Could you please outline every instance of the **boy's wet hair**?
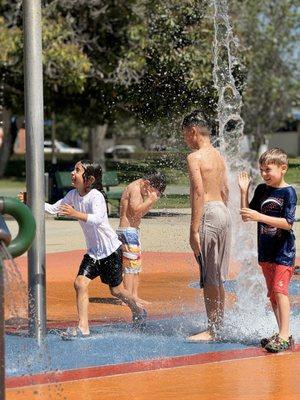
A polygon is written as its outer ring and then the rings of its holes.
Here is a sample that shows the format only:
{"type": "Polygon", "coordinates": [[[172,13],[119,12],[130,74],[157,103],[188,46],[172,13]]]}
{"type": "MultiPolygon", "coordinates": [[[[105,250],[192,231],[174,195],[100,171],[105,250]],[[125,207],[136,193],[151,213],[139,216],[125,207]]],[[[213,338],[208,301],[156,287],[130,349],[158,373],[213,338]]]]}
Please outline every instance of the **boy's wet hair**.
{"type": "Polygon", "coordinates": [[[259,160],[259,164],[262,165],[274,164],[279,166],[280,165],[288,165],[288,157],[285,151],[279,148],[273,148],[266,151],[260,156],[259,160]]]}
{"type": "Polygon", "coordinates": [[[166,176],[160,172],[156,171],[153,171],[143,176],[143,179],[149,181],[151,187],[155,188],[156,189],[162,194],[164,191],[166,187],[166,176]]]}
{"type": "Polygon", "coordinates": [[[94,177],[95,180],[91,186],[92,189],[96,189],[100,191],[104,197],[107,206],[108,208],[107,202],[108,204],[107,197],[107,196],[103,188],[102,179],[102,169],[101,165],[97,162],[92,162],[91,160],[85,159],[79,161],[82,166],[84,170],[83,177],[84,182],[86,182],[87,181],[89,177],[94,177]]]}
{"type": "MultiPolygon", "coordinates": [[[[193,112],[184,117],[182,124],[182,130],[189,127],[196,126],[204,128],[206,128],[207,135],[208,135],[212,132],[211,131],[212,128],[210,123],[201,110],[194,110],[193,112]]],[[[205,135],[205,130],[201,133],[205,135]]]]}

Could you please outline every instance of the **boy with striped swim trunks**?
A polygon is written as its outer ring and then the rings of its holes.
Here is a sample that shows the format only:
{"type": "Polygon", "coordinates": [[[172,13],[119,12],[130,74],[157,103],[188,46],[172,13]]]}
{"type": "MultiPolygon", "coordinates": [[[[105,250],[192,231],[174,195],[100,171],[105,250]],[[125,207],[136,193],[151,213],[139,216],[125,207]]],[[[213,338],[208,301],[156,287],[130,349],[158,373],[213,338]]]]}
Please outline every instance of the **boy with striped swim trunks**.
{"type": "Polygon", "coordinates": [[[147,302],[138,298],[138,293],[139,275],[142,267],[141,260],[141,254],[140,231],[139,226],[142,218],[153,206],[164,191],[166,186],[166,178],[161,172],[153,172],[140,179],[135,180],[126,187],[122,195],[120,206],[120,220],[119,227],[116,232],[122,244],[123,281],[126,288],[129,292],[141,304],[147,302]]]}
{"type": "Polygon", "coordinates": [[[262,154],[259,159],[260,173],[265,183],[260,184],[256,187],[253,198],[249,204],[248,196],[250,181],[247,172],[242,172],[239,176],[239,185],[241,193],[241,209],[240,213],[244,222],[254,221],[258,223],[257,231],[258,235],[258,262],[265,277],[268,294],[278,326],[278,332],[271,337],[261,339],[261,346],[269,352],[274,353],[288,350],[293,348],[293,339],[290,335],[290,304],[288,294],[288,287],[294,271],[295,259],[295,237],[292,229],[295,218],[297,196],[294,188],[285,182],[284,178],[288,168],[288,160],[287,155],[282,149],[274,148],[262,154]]]}

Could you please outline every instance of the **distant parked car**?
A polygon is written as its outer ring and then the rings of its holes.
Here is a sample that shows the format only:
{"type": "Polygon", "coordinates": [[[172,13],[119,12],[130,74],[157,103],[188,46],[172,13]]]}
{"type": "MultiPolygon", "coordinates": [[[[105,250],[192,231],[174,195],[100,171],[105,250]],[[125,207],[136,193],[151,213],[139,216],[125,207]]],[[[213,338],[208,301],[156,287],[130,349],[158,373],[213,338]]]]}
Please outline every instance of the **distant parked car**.
{"type": "Polygon", "coordinates": [[[166,151],[167,147],[168,146],[164,145],[154,143],[150,145],[150,150],[153,151],[166,151]]]}
{"type": "Polygon", "coordinates": [[[135,145],[115,145],[113,146],[112,146],[105,151],[105,156],[108,158],[129,158],[135,153],[137,149],[135,145]]]}
{"type": "MultiPolygon", "coordinates": [[[[84,150],[80,148],[74,147],[72,147],[63,142],[56,140],[54,141],[55,147],[55,151],[57,155],[77,155],[84,154],[84,150]]],[[[52,144],[51,140],[45,140],[44,143],[44,153],[47,154],[51,154],[52,152],[52,144]]]]}

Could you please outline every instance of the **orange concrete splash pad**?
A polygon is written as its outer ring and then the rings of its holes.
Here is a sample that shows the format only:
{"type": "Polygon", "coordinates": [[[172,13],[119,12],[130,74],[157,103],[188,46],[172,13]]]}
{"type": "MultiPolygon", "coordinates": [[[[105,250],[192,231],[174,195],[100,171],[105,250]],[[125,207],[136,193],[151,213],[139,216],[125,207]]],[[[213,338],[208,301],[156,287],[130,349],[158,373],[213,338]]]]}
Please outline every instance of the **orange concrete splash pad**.
{"type": "MultiPolygon", "coordinates": [[[[257,342],[224,342],[209,344],[190,344],[185,342],[185,338],[197,325],[198,317],[203,321],[204,311],[203,299],[199,289],[192,288],[190,284],[198,279],[197,267],[192,255],[185,253],[144,253],[144,269],[141,275],[140,296],[151,303],[148,308],[150,321],[144,332],[132,332],[130,326],[130,312],[111,297],[108,288],[97,279],[90,285],[90,317],[94,336],[87,342],[67,343],[52,335],[49,340],[54,367],[42,372],[38,362],[27,372],[18,373],[8,362],[7,391],[7,400],[33,399],[90,399],[95,400],[126,399],[171,399],[262,399],[267,400],[298,399],[300,395],[300,346],[296,345],[295,351],[273,356],[259,348],[257,342]]],[[[48,327],[57,329],[76,324],[77,317],[73,284],[83,253],[82,251],[47,254],[47,295],[48,327]]],[[[17,331],[7,311],[7,328],[10,333],[7,338],[8,349],[22,365],[22,351],[34,351],[31,340],[14,335],[17,331]]],[[[27,275],[25,258],[18,258],[17,263],[25,281],[27,275]]],[[[234,293],[226,293],[227,309],[233,307],[236,297],[234,293]]],[[[299,296],[292,296],[292,303],[299,317],[299,296]]],[[[235,277],[238,266],[234,264],[230,276],[235,277]]],[[[24,326],[26,322],[26,305],[23,310],[24,326]]]]}
{"type": "MultiPolygon", "coordinates": [[[[203,303],[200,298],[198,291],[188,287],[190,283],[198,279],[198,270],[193,255],[188,253],[160,253],[144,252],[143,257],[143,270],[141,275],[139,292],[142,298],[151,302],[148,308],[149,315],[172,315],[186,310],[187,305],[190,310],[198,311],[199,307],[203,310],[203,303]]],[[[62,323],[77,321],[77,313],[75,301],[75,294],[73,283],[78,271],[78,267],[84,254],[81,250],[68,252],[47,254],[46,263],[47,295],[47,319],[50,326],[62,323]]],[[[90,285],[90,305],[89,312],[91,321],[130,320],[130,310],[125,307],[120,307],[119,302],[111,296],[107,285],[102,284],[100,280],[96,278],[90,285]]],[[[25,283],[27,278],[27,260],[24,256],[16,259],[25,283]]],[[[27,310],[26,304],[22,314],[25,319],[27,310]]]]}
{"type": "Polygon", "coordinates": [[[247,358],[187,366],[141,372],[131,372],[126,374],[85,379],[79,377],[60,384],[46,384],[7,390],[7,400],[36,400],[57,399],[79,400],[83,399],[100,400],[127,400],[131,399],[140,400],[167,400],[175,398],[182,400],[217,400],[221,399],[230,400],[240,399],[245,400],[259,399],[268,400],[299,400],[300,384],[298,377],[300,373],[299,352],[291,354],[286,354],[279,356],[268,356],[247,358]]]}

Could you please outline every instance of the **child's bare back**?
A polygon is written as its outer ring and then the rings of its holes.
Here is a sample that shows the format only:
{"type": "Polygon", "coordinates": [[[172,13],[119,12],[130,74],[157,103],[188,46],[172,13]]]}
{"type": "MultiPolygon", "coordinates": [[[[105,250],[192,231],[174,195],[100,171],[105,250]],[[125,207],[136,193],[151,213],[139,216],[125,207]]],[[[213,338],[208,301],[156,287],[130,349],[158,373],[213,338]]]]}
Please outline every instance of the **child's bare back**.
{"type": "Polygon", "coordinates": [[[226,205],[228,197],[228,188],[226,176],[226,168],[224,160],[218,150],[213,147],[211,141],[211,129],[210,124],[200,110],[195,110],[184,118],[182,125],[182,129],[185,141],[192,152],[187,158],[190,184],[191,215],[190,234],[190,245],[198,261],[200,270],[200,284],[204,289],[204,298],[208,320],[208,325],[206,330],[189,337],[190,341],[197,342],[215,340],[217,330],[222,326],[225,303],[223,282],[226,280],[229,266],[229,256],[231,229],[230,213],[226,205]]]}
{"type": "Polygon", "coordinates": [[[224,159],[221,155],[218,150],[211,146],[207,148],[202,148],[194,152],[189,155],[191,161],[194,165],[194,168],[199,168],[202,181],[204,196],[204,203],[212,201],[223,201],[226,205],[228,198],[228,189],[227,178],[226,165],[224,159]]]}

